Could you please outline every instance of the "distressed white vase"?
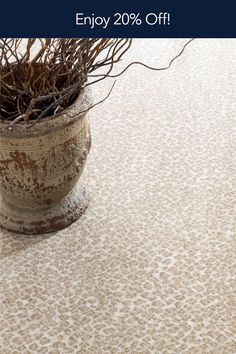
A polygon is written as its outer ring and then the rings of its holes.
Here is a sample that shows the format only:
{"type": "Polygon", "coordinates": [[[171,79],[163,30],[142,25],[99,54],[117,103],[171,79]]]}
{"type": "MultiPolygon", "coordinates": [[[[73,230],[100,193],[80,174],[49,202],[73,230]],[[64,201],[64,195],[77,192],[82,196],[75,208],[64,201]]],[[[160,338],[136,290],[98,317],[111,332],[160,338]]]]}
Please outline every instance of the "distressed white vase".
{"type": "Polygon", "coordinates": [[[76,102],[62,112],[59,116],[44,118],[32,127],[28,129],[13,125],[10,131],[6,124],[0,123],[0,225],[14,232],[30,234],[45,233],[64,228],[80,217],[88,206],[89,200],[85,189],[80,180],[91,144],[90,130],[87,115],[88,110],[91,105],[90,91],[85,89],[76,102]]]}

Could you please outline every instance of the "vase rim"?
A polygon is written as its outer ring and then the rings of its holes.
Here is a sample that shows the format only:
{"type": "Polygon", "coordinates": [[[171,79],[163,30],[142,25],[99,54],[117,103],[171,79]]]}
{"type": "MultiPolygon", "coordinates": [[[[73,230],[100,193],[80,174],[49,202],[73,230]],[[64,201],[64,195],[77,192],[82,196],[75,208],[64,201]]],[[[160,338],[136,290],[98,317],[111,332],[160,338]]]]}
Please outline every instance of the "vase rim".
{"type": "Polygon", "coordinates": [[[23,124],[15,124],[10,127],[5,123],[0,121],[0,137],[10,138],[17,139],[28,138],[48,134],[65,128],[71,125],[77,121],[84,118],[89,110],[92,106],[91,91],[89,87],[85,87],[81,92],[76,100],[68,107],[58,114],[42,118],[41,120],[31,127],[27,127],[27,125],[23,124]]]}

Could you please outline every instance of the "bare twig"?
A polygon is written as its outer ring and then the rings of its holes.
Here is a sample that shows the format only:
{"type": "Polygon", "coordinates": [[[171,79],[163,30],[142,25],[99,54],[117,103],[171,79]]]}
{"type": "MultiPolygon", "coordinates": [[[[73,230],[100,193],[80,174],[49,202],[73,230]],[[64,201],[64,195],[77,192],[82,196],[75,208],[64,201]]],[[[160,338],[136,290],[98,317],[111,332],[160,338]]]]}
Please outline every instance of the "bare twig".
{"type": "MultiPolygon", "coordinates": [[[[116,78],[123,74],[133,65],[140,65],[151,70],[159,71],[168,70],[177,58],[181,56],[189,43],[193,41],[192,39],[185,43],[180,52],[171,60],[167,66],[158,68],[150,66],[144,63],[137,61],[130,63],[121,71],[117,74],[113,74],[113,70],[116,63],[120,61],[125,53],[129,50],[132,40],[125,38],[121,39],[99,38],[81,38],[77,39],[43,38],[39,39],[29,38],[25,43],[25,49],[21,49],[23,44],[22,39],[13,38],[7,39],[3,37],[0,41],[0,120],[6,123],[10,128],[15,124],[30,128],[43,118],[56,115],[72,104],[86,86],[94,84],[107,78],[116,78]],[[96,74],[95,71],[102,68],[107,71],[102,74],[96,74]],[[94,78],[94,80],[88,81],[89,78],[94,78]]],[[[102,102],[110,95],[111,90],[108,95],[102,100],[88,109],[90,109],[102,102]]],[[[113,83],[111,91],[115,87],[113,83]]]]}
{"type": "Polygon", "coordinates": [[[44,117],[54,115],[68,107],[79,95],[81,91],[87,84],[89,74],[102,67],[108,65],[108,71],[103,77],[99,77],[94,81],[99,81],[106,78],[106,75],[111,73],[114,63],[120,60],[124,53],[128,50],[131,43],[131,39],[87,38],[81,38],[77,39],[69,38],[65,39],[55,38],[40,38],[36,39],[32,38],[25,40],[25,46],[22,50],[23,43],[21,39],[12,39],[1,38],[0,44],[0,119],[11,127],[15,124],[24,126],[30,126],[44,117]]]}

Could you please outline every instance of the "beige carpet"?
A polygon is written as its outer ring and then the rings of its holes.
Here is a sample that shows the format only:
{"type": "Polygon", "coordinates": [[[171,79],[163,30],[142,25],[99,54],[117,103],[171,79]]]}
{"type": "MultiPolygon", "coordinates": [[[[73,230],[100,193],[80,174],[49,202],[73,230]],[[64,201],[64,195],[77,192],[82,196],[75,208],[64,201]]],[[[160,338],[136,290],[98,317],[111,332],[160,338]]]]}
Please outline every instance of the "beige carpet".
{"type": "MultiPolygon", "coordinates": [[[[33,236],[15,235],[0,229],[0,354],[104,354],[150,354],[236,354],[236,182],[235,136],[236,132],[236,40],[207,40],[195,39],[168,71],[156,72],[134,66],[119,79],[110,98],[91,112],[92,147],[84,178],[91,196],[90,206],[81,219],[66,230],[51,235],[33,236]]],[[[118,68],[135,59],[157,66],[166,65],[187,40],[163,40],[135,40],[132,49],[118,68]]],[[[112,83],[110,79],[94,88],[95,101],[104,98],[112,83]]]]}

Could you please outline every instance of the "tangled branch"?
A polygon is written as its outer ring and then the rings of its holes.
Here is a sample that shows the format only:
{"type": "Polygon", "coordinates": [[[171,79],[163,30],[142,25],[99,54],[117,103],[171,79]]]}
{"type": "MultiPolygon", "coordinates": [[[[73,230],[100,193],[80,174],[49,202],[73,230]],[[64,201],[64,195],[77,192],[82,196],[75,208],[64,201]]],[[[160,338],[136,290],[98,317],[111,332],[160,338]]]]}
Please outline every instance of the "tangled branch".
{"type": "MultiPolygon", "coordinates": [[[[120,76],[130,67],[135,64],[141,65],[149,69],[159,71],[169,69],[175,60],[182,55],[186,47],[193,39],[187,41],[181,50],[170,62],[168,66],[159,68],[151,67],[144,63],[135,61],[126,66],[122,71],[117,74],[113,74],[114,64],[120,61],[123,56],[131,46],[132,39],[113,39],[105,38],[93,39],[89,38],[71,39],[57,39],[47,38],[39,39],[29,38],[26,41],[18,38],[2,38],[0,41],[0,121],[5,123],[10,127],[15,124],[20,124],[28,128],[34,125],[42,118],[57,115],[74,102],[84,87],[91,85],[108,77],[113,78],[120,76]],[[96,74],[95,71],[104,67],[106,71],[102,74],[96,74]],[[93,80],[88,81],[89,78],[93,78],[93,80]]],[[[104,99],[94,105],[96,105],[104,101],[110,95],[111,89],[109,93],[104,99]]]]}
{"type": "Polygon", "coordinates": [[[79,95],[81,91],[88,83],[88,79],[89,75],[102,67],[107,67],[107,73],[100,76],[89,84],[105,79],[112,71],[114,64],[120,60],[131,44],[131,39],[111,39],[107,38],[93,39],[89,38],[73,39],[35,39],[29,38],[26,43],[21,39],[2,39],[0,41],[0,120],[11,126],[17,123],[23,122],[28,125],[45,117],[54,115],[59,113],[72,104],[79,95]]]}

